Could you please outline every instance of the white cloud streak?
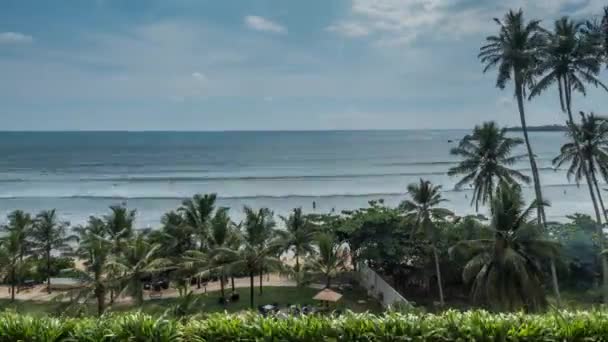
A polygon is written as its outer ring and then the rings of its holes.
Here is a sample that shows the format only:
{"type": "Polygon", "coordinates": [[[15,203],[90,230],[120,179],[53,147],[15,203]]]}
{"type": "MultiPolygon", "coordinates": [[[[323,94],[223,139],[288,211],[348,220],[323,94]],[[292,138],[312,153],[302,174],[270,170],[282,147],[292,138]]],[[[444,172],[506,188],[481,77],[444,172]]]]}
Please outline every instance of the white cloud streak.
{"type": "Polygon", "coordinates": [[[33,42],[33,37],[29,35],[17,32],[0,32],[0,44],[20,44],[29,43],[33,42]]]}
{"type": "Polygon", "coordinates": [[[287,33],[287,29],[283,26],[270,20],[264,18],[259,16],[249,15],[244,18],[245,25],[251,29],[258,31],[268,32],[272,33],[283,34],[287,33]]]}

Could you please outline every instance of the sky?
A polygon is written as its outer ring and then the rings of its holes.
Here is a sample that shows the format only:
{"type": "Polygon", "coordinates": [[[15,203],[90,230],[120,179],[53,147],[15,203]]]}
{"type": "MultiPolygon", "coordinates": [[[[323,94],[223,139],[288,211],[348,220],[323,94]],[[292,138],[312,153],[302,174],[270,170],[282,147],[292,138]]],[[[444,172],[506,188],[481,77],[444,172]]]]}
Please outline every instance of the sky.
{"type": "MultiPolygon", "coordinates": [[[[511,88],[502,91],[495,87],[495,72],[484,73],[476,55],[485,37],[498,31],[492,18],[502,16],[510,8],[523,8],[528,18],[542,19],[544,26],[551,28],[553,20],[565,14],[580,19],[598,16],[604,3],[599,0],[202,0],[0,0],[0,130],[279,130],[469,128],[483,121],[494,120],[505,126],[519,123],[511,88]]],[[[563,123],[566,119],[559,111],[556,89],[527,104],[529,124],[563,123]]],[[[601,112],[608,104],[608,94],[594,90],[573,100],[576,110],[601,112]]],[[[606,81],[607,70],[601,74],[606,81]]]]}

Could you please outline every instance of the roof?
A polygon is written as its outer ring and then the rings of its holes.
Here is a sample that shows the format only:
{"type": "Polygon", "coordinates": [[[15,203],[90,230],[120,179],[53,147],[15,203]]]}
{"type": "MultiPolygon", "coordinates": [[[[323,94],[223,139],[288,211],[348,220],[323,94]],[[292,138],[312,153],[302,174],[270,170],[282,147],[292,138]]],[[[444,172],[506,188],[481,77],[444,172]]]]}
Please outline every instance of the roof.
{"type": "Polygon", "coordinates": [[[313,299],[316,300],[330,302],[335,302],[339,301],[342,297],[342,294],[336,292],[328,288],[325,288],[314,296],[313,299]]]}

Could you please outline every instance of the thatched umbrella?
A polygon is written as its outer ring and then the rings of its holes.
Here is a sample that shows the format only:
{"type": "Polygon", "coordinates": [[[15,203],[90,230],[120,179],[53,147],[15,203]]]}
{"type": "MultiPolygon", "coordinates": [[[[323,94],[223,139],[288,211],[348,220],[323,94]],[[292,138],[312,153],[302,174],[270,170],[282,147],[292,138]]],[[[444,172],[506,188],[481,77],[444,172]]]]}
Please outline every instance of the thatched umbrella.
{"type": "Polygon", "coordinates": [[[329,303],[334,303],[338,302],[342,297],[342,294],[336,292],[328,288],[325,288],[314,296],[312,300],[316,300],[320,301],[327,306],[329,306],[329,303]]]}

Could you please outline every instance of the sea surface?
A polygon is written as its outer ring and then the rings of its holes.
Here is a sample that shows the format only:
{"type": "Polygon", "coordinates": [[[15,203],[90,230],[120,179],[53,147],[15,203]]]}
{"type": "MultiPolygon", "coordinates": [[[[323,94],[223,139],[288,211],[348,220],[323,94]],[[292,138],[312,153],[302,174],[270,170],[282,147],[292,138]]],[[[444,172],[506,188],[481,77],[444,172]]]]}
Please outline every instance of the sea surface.
{"type": "MultiPolygon", "coordinates": [[[[370,200],[383,198],[389,205],[395,205],[405,198],[406,185],[422,178],[443,186],[444,195],[449,201],[445,205],[460,214],[475,213],[470,204],[471,191],[454,191],[453,187],[458,179],[447,176],[446,171],[459,160],[448,152],[469,131],[461,130],[427,130],[423,131],[335,131],[283,132],[0,132],[0,214],[3,218],[10,210],[19,209],[35,212],[44,209],[56,208],[62,218],[74,224],[82,223],[91,215],[105,215],[108,211],[108,206],[121,203],[137,210],[139,227],[157,227],[164,212],[178,207],[182,199],[197,193],[218,193],[219,205],[231,207],[231,216],[237,221],[242,219],[242,206],[269,207],[277,214],[285,214],[296,206],[310,212],[322,213],[362,207],[370,200]]],[[[551,162],[566,139],[561,132],[537,132],[531,134],[541,173],[545,196],[553,205],[547,210],[550,219],[563,220],[567,214],[576,212],[591,213],[592,209],[586,188],[569,183],[563,170],[553,170],[551,162]]],[[[514,167],[529,174],[528,159],[514,167]]],[[[514,153],[525,153],[523,147],[514,153]]]]}

